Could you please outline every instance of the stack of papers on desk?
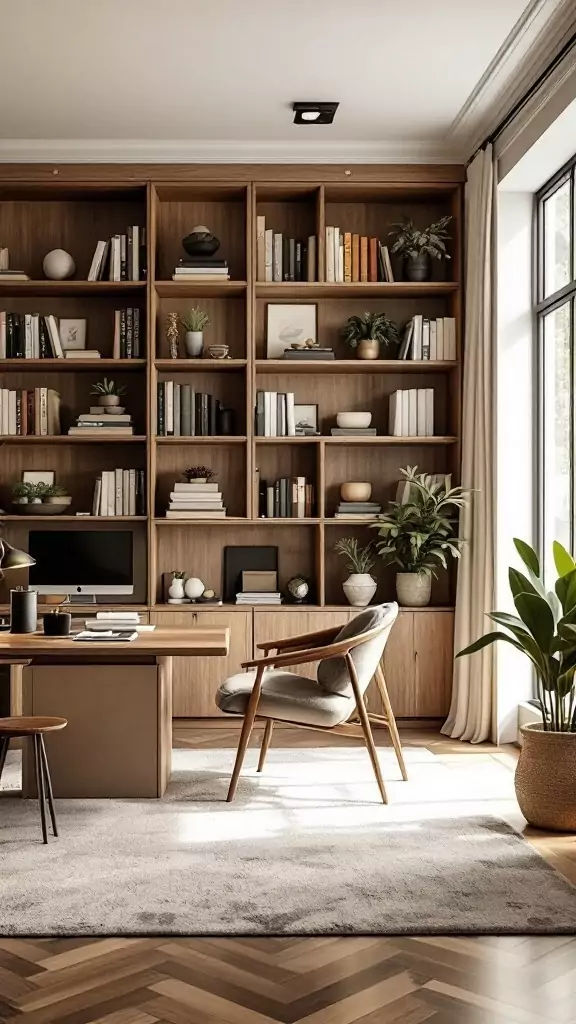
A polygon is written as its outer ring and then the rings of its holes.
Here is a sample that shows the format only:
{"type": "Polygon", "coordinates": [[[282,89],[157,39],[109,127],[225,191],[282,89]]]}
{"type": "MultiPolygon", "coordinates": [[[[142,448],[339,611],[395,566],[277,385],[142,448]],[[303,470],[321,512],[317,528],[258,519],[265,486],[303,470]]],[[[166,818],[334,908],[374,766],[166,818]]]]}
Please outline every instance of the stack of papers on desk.
{"type": "Polygon", "coordinates": [[[99,630],[95,631],[85,630],[80,632],[73,637],[73,641],[92,642],[124,642],[131,641],[137,638],[138,632],[124,629],[124,630],[109,629],[107,630],[99,630]]]}

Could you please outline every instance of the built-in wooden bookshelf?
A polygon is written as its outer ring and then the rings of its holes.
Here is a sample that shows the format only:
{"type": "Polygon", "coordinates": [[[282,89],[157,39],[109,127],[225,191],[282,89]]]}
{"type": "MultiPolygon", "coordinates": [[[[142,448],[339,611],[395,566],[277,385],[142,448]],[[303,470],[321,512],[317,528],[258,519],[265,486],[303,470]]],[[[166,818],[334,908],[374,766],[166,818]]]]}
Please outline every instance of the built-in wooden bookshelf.
{"type": "MultiPolygon", "coordinates": [[[[133,531],[140,563],[132,604],[157,622],[229,621],[235,634],[228,666],[216,666],[219,677],[234,669],[254,644],[270,637],[346,621],[352,613],[343,596],[344,561],[332,551],[337,538],[350,534],[369,540],[368,526],[333,519],[340,483],[350,479],[370,480],[376,501],[393,499],[400,468],[409,464],[431,472],[459,473],[461,421],[462,235],[463,168],[459,167],[221,166],[14,166],[0,166],[0,242],[9,248],[11,266],[30,274],[30,282],[0,282],[0,310],[88,319],[88,348],[100,349],[103,359],[83,361],[10,359],[0,361],[0,387],[29,389],[47,383],[61,394],[64,429],[88,404],[89,387],[104,374],[127,386],[126,407],[133,414],[135,434],[131,438],[0,437],[0,496],[6,538],[24,548],[33,523],[51,529],[113,528],[120,523],[133,531]],[[391,225],[406,215],[426,224],[446,213],[452,214],[450,261],[435,263],[433,281],[422,283],[405,282],[396,263],[397,283],[329,283],[325,281],[325,225],[386,239],[391,225]],[[164,575],[177,568],[201,577],[207,586],[220,593],[224,545],[265,543],[278,546],[281,588],[293,574],[303,574],[310,582],[310,604],[251,610],[230,605],[174,608],[164,602],[164,575]],[[344,345],[340,333],[350,315],[384,311],[401,326],[415,313],[456,318],[457,359],[443,362],[356,359],[344,345]],[[157,437],[156,383],[170,378],[207,390],[235,412],[236,436],[157,437]],[[319,341],[336,349],[334,362],[297,362],[266,358],[266,309],[269,302],[316,303],[319,341]],[[318,282],[256,281],[256,218],[261,214],[275,230],[302,237],[317,235],[318,282]],[[146,226],[148,279],[140,282],[87,282],[86,278],[96,241],[124,230],[127,223],[146,226]],[[229,514],[225,520],[185,522],[163,518],[172,484],[187,466],[207,463],[216,473],[229,514]],[[253,409],[257,389],[294,392],[297,402],[318,404],[321,437],[256,438],[253,409]],[[100,471],[121,466],[147,469],[146,517],[76,517],[75,511],[90,512],[94,480],[100,471]],[[74,497],[71,515],[28,519],[10,514],[10,489],[25,469],[49,469],[74,497]],[[304,475],[316,485],[313,517],[301,519],[259,519],[253,481],[256,467],[264,478],[304,475]],[[219,254],[229,261],[231,280],[212,284],[171,281],[174,265],[183,255],[181,238],[197,224],[206,224],[221,241],[219,254]],[[205,344],[227,343],[230,359],[171,359],[165,328],[166,314],[199,304],[210,315],[205,344]],[[435,389],[435,437],[387,437],[389,395],[401,387],[435,389]],[[144,359],[112,360],[113,309],[127,302],[140,306],[146,341],[144,359]],[[371,410],[378,437],[331,437],[330,429],[339,410],[371,410]],[[42,279],[42,256],[56,246],[70,251],[77,263],[74,280],[53,282],[42,279]]],[[[401,717],[439,716],[446,712],[450,687],[452,614],[456,577],[453,569],[434,582],[431,608],[403,611],[387,656],[389,682],[401,717]],[[429,681],[422,676],[423,657],[429,660],[429,681]]],[[[175,714],[213,715],[212,683],[189,678],[192,668],[183,662],[176,667],[175,714]]],[[[377,566],[377,600],[394,599],[394,572],[377,566]]]]}

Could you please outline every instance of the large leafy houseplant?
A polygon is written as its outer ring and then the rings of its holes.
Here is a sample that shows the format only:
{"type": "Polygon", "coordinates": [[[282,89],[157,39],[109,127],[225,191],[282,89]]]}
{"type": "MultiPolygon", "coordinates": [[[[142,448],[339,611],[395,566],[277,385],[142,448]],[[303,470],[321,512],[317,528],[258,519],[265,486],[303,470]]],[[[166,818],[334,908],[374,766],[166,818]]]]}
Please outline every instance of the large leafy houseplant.
{"type": "Polygon", "coordinates": [[[377,551],[387,564],[398,566],[397,583],[398,600],[402,604],[427,604],[430,598],[431,577],[436,576],[439,569],[447,569],[449,559],[459,557],[462,541],[457,537],[458,510],[466,505],[467,493],[460,487],[451,487],[449,476],[441,482],[427,474],[419,474],[415,466],[400,470],[409,485],[408,501],[403,502],[393,501],[373,525],[382,539],[376,542],[377,551]],[[411,580],[405,576],[418,577],[411,580]]]}
{"type": "Polygon", "coordinates": [[[397,325],[386,314],[365,312],[363,316],[353,316],[349,318],[343,333],[345,342],[353,349],[357,349],[360,358],[376,358],[379,353],[379,346],[394,351],[399,343],[399,335],[397,325]]]}
{"type": "Polygon", "coordinates": [[[431,275],[431,259],[451,259],[446,247],[446,242],[450,237],[447,231],[447,226],[451,220],[452,216],[444,216],[426,228],[420,229],[416,227],[412,219],[404,217],[401,223],[393,225],[390,235],[395,235],[396,239],[391,250],[404,258],[406,275],[409,281],[427,281],[431,275]]]}

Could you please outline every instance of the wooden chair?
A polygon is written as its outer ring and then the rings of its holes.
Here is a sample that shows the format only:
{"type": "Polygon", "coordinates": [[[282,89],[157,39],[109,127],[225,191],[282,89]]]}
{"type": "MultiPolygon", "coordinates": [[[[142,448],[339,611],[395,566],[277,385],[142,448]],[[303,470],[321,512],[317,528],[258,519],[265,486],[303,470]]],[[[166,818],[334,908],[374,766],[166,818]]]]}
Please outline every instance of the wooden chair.
{"type": "Polygon", "coordinates": [[[53,833],[56,838],[58,833],[53,798],[52,786],[44,740],[45,733],[63,729],[67,724],[67,720],[62,718],[33,716],[18,716],[0,719],[0,782],[11,738],[31,737],[34,745],[34,755],[37,789],[41,818],[43,840],[44,844],[48,844],[48,836],[46,814],[46,800],[48,804],[53,833]]]}
{"type": "Polygon", "coordinates": [[[407,777],[400,739],[381,666],[381,661],[387,639],[398,614],[396,603],[367,608],[344,626],[256,645],[266,653],[261,659],[244,663],[242,667],[248,671],[229,678],[218,689],[216,704],[223,712],[245,715],[227,800],[233,800],[247,747],[255,720],[263,718],[266,722],[257,771],[262,771],[273,734],[274,723],[278,721],[322,732],[364,739],[382,800],[387,804],[387,796],[370,724],[388,727],[404,781],[407,777]],[[386,715],[372,715],[366,709],[364,695],[373,677],[381,696],[386,715]],[[316,681],[284,670],[309,662],[319,662],[316,681]]]}

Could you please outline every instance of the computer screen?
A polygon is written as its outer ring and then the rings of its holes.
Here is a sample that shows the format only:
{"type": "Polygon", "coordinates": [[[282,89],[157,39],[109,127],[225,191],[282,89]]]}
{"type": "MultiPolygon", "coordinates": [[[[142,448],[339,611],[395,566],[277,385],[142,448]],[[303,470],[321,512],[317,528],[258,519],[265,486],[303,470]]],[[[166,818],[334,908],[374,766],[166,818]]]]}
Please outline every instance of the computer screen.
{"type": "Polygon", "coordinates": [[[63,588],[72,592],[94,593],[117,592],[120,586],[123,593],[131,593],[133,589],[133,537],[131,531],[94,531],[79,529],[74,531],[44,530],[30,530],[28,550],[37,563],[29,568],[29,580],[31,587],[47,592],[60,593],[63,588]]]}

